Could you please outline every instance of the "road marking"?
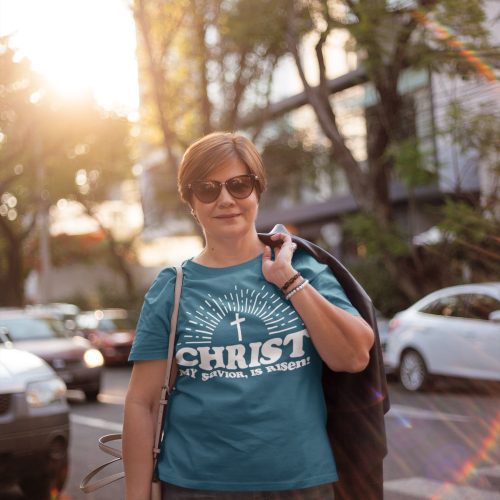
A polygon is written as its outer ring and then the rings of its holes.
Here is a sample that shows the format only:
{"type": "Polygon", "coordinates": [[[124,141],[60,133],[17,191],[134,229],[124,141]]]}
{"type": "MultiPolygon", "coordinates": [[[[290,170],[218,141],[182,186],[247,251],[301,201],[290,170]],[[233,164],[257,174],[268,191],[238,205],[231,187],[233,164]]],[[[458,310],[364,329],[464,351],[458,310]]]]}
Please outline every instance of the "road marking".
{"type": "Polygon", "coordinates": [[[426,420],[440,420],[449,421],[466,422],[472,420],[472,418],[467,416],[447,413],[436,411],[422,409],[403,405],[391,404],[391,408],[387,415],[389,417],[396,418],[405,417],[409,417],[426,420]]]}
{"type": "Polygon", "coordinates": [[[116,432],[122,432],[122,424],[120,423],[113,422],[98,418],[88,417],[76,414],[70,414],[70,421],[77,424],[97,428],[103,429],[116,432]]]}
{"type": "Polygon", "coordinates": [[[500,493],[466,486],[462,486],[452,483],[418,477],[414,477],[388,481],[384,481],[384,490],[400,493],[404,495],[427,499],[434,498],[439,498],[439,500],[500,500],[500,493]]]}

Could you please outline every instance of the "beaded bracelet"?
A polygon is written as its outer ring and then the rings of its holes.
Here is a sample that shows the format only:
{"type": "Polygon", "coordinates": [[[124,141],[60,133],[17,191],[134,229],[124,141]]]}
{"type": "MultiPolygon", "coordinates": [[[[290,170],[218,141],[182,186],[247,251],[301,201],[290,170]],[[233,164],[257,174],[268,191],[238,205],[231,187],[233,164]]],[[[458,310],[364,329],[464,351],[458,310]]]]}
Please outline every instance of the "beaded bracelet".
{"type": "Polygon", "coordinates": [[[281,290],[285,293],[287,288],[300,277],[300,272],[298,272],[292,276],[281,288],[281,290]]]}
{"type": "Polygon", "coordinates": [[[289,292],[285,297],[286,300],[290,300],[291,297],[298,292],[304,288],[309,282],[308,278],[307,280],[306,278],[301,284],[289,292]]]}

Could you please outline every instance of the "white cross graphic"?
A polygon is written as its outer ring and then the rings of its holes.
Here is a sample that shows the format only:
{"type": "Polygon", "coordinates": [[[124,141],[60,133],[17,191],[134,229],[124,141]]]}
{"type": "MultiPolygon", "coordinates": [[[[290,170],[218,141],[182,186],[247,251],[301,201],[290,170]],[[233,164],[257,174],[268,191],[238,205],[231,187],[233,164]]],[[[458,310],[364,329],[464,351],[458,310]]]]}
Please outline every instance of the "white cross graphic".
{"type": "Polygon", "coordinates": [[[241,343],[242,340],[242,337],[240,323],[244,322],[245,320],[245,318],[239,318],[239,314],[238,313],[234,313],[236,314],[236,318],[235,321],[231,322],[230,325],[236,325],[238,334],[238,339],[241,343]]]}

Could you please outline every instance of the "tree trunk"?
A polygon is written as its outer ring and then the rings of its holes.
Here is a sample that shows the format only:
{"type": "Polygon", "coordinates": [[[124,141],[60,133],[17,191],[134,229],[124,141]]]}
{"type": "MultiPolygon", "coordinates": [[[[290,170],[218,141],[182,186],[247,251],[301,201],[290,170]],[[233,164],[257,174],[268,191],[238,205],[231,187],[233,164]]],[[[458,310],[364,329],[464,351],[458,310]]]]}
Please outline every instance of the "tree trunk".
{"type": "Polygon", "coordinates": [[[117,243],[112,234],[108,229],[103,228],[110,248],[110,254],[117,269],[124,280],[126,289],[126,294],[130,304],[133,304],[136,298],[136,292],[134,280],[131,271],[128,266],[125,259],[119,250],[117,243]]]}
{"type": "MultiPolygon", "coordinates": [[[[380,59],[380,65],[371,68],[370,76],[379,94],[380,102],[377,106],[378,120],[377,126],[368,135],[367,149],[368,155],[368,171],[362,170],[346,143],[337,123],[335,112],[331,104],[328,92],[323,84],[326,80],[325,62],[323,58],[323,45],[327,37],[325,32],[319,33],[320,37],[316,47],[316,56],[320,77],[320,85],[314,88],[308,83],[299,51],[299,41],[296,28],[297,21],[294,2],[290,2],[288,13],[288,47],[294,58],[309,103],[313,109],[321,129],[332,145],[332,160],[340,166],[346,177],[352,194],[362,211],[375,217],[381,231],[391,231],[394,223],[389,189],[391,178],[391,160],[387,158],[387,150],[392,136],[396,139],[399,132],[402,100],[398,93],[397,84],[403,65],[405,46],[414,27],[414,23],[410,23],[397,39],[401,46],[393,54],[398,60],[383,66],[380,59]]],[[[381,258],[388,273],[408,299],[412,301],[421,296],[418,285],[413,275],[408,273],[405,266],[388,248],[382,251],[381,258]]],[[[367,50],[377,52],[374,46],[367,50]]]]}
{"type": "Polygon", "coordinates": [[[209,134],[212,130],[211,120],[212,110],[212,106],[208,94],[208,88],[207,63],[209,59],[208,52],[205,41],[206,31],[203,6],[204,2],[199,3],[195,0],[192,0],[193,12],[199,12],[198,16],[194,14],[195,32],[197,39],[197,57],[198,71],[200,79],[200,98],[201,116],[199,117],[202,123],[201,129],[203,135],[209,134]]]}
{"type": "Polygon", "coordinates": [[[136,298],[136,289],[133,277],[125,258],[120,251],[119,246],[111,231],[103,225],[93,209],[80,195],[78,200],[84,207],[88,215],[92,217],[99,225],[99,226],[104,233],[108,242],[110,251],[110,255],[115,268],[123,278],[125,287],[126,295],[130,304],[133,304],[136,298]]]}
{"type": "Polygon", "coordinates": [[[9,226],[4,217],[0,216],[0,230],[4,236],[4,240],[7,244],[6,257],[7,264],[4,276],[0,277],[0,304],[4,306],[13,306],[20,307],[24,305],[23,253],[22,248],[23,238],[16,235],[9,226]]]}
{"type": "Polygon", "coordinates": [[[163,95],[163,90],[165,87],[165,83],[159,62],[155,60],[154,52],[150,35],[151,30],[144,0],[140,0],[136,3],[138,7],[133,11],[137,26],[142,36],[148,65],[148,70],[153,91],[153,97],[155,102],[159,125],[163,136],[163,142],[168,165],[171,173],[175,175],[176,169],[176,159],[172,150],[174,135],[168,124],[164,111],[165,101],[163,95]]]}

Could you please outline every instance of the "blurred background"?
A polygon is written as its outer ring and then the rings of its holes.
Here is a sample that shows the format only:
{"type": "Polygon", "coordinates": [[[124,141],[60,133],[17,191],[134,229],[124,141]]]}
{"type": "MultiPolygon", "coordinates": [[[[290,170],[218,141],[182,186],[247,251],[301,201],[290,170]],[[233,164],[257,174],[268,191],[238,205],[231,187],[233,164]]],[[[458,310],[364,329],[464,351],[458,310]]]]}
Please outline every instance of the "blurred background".
{"type": "MultiPolygon", "coordinates": [[[[277,223],[285,224],[290,232],[316,242],[341,259],[368,292],[378,310],[383,347],[404,321],[388,321],[430,293],[453,286],[497,282],[489,289],[467,289],[458,295],[470,297],[462,304],[446,302],[426,314],[483,322],[471,327],[475,336],[486,325],[488,340],[462,349],[480,356],[479,367],[489,355],[487,372],[459,372],[457,359],[448,372],[421,349],[408,362],[422,376],[405,386],[410,391],[423,389],[432,373],[500,381],[500,289],[500,83],[500,3],[486,0],[309,0],[0,0],[0,339],[15,344],[16,331],[28,338],[16,322],[49,317],[87,343],[81,352],[100,352],[102,360],[87,354],[87,364],[102,373],[100,385],[80,387],[94,405],[121,405],[129,367],[107,368],[125,361],[144,294],[159,270],[197,254],[204,244],[198,227],[177,195],[176,170],[183,152],[192,141],[214,130],[240,131],[257,143],[266,165],[270,187],[262,199],[257,224],[259,231],[268,231],[277,223]],[[469,304],[476,292],[482,297],[473,314],[469,304]]],[[[497,443],[499,412],[485,410],[484,434],[497,443]]],[[[394,346],[387,366],[400,379],[406,347],[394,346]]],[[[45,358],[70,387],[77,377],[46,354],[45,358]]],[[[470,459],[467,446],[444,474],[455,472],[470,459]]],[[[65,498],[77,498],[76,478],[65,498]]],[[[85,471],[90,461],[81,456],[79,462],[85,471]]],[[[395,466],[395,481],[403,473],[395,466]]]]}
{"type": "Polygon", "coordinates": [[[1,68],[0,151],[0,305],[63,301],[86,307],[139,305],[145,288],[159,268],[195,254],[201,246],[198,230],[176,193],[176,167],[185,148],[198,137],[213,130],[239,130],[256,141],[266,161],[271,186],[262,203],[257,229],[266,230],[281,221],[293,232],[326,246],[350,266],[383,314],[391,314],[430,291],[447,285],[499,276],[498,173],[498,3],[473,1],[360,3],[353,11],[347,2],[298,2],[291,13],[285,1],[48,1],[0,1],[1,68]]]}

